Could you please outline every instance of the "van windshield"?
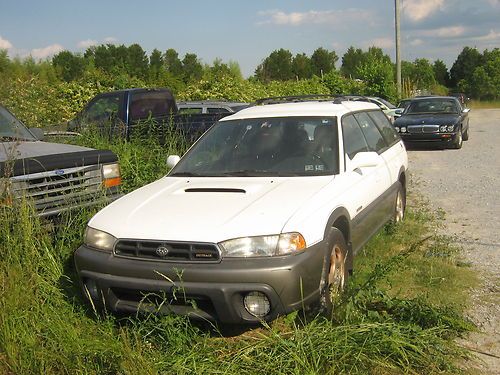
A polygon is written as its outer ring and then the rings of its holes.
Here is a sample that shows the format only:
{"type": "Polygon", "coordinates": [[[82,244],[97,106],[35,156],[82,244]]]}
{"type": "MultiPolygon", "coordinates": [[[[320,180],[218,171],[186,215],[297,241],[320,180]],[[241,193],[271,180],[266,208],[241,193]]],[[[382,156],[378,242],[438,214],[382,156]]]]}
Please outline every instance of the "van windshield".
{"type": "Polygon", "coordinates": [[[283,117],[279,118],[261,118],[221,121],[215,124],[193,147],[181,160],[168,176],[308,176],[337,174],[339,169],[339,158],[337,124],[337,117],[283,117]]]}

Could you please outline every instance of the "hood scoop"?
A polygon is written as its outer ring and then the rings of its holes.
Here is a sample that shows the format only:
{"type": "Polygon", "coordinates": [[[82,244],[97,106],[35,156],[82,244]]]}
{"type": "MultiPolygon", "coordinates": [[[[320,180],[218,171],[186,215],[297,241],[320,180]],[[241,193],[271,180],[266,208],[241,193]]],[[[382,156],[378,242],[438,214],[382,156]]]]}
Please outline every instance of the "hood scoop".
{"type": "Polygon", "coordinates": [[[188,188],[184,190],[187,193],[241,193],[245,194],[247,192],[243,189],[235,188],[188,188]]]}

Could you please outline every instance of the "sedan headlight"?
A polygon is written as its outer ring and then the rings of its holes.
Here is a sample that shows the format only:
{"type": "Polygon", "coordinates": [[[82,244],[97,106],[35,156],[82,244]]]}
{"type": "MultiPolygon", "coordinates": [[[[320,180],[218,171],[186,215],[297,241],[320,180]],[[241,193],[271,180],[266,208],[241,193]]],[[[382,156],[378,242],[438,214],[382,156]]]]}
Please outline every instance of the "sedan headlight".
{"type": "Polygon", "coordinates": [[[223,256],[228,257],[266,257],[283,255],[295,253],[304,250],[306,247],[306,241],[300,233],[293,232],[277,235],[260,236],[250,237],[245,237],[233,239],[221,242],[220,245],[223,251],[223,256]]]}
{"type": "Polygon", "coordinates": [[[402,133],[406,133],[407,129],[406,127],[402,127],[400,128],[401,132],[402,133]]]}
{"type": "Polygon", "coordinates": [[[441,125],[439,129],[440,132],[447,132],[447,126],[445,125],[441,125]]]}
{"type": "Polygon", "coordinates": [[[447,131],[449,132],[453,132],[455,127],[454,125],[448,125],[447,127],[447,131]]]}
{"type": "Polygon", "coordinates": [[[396,126],[395,129],[397,132],[400,132],[400,128],[396,126]]]}
{"type": "Polygon", "coordinates": [[[115,186],[117,186],[121,184],[121,179],[120,168],[118,163],[113,163],[115,164],[108,164],[102,165],[102,174],[104,186],[108,188],[115,186]]]}
{"type": "Polygon", "coordinates": [[[84,240],[84,244],[91,247],[102,250],[111,252],[117,239],[113,236],[106,232],[95,229],[91,227],[87,226],[85,233],[84,240]]]}

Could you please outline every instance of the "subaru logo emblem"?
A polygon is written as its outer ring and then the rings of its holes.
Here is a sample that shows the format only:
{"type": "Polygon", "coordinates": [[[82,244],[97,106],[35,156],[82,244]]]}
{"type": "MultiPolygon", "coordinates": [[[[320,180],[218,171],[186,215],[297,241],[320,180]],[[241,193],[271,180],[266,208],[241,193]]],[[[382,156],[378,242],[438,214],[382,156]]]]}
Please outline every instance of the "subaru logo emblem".
{"type": "Polygon", "coordinates": [[[167,256],[170,250],[168,247],[164,246],[161,246],[156,249],[156,253],[158,256],[163,258],[163,257],[167,256]]]}
{"type": "Polygon", "coordinates": [[[61,169],[57,169],[59,170],[55,170],[54,173],[57,175],[63,175],[65,171],[61,169]]]}

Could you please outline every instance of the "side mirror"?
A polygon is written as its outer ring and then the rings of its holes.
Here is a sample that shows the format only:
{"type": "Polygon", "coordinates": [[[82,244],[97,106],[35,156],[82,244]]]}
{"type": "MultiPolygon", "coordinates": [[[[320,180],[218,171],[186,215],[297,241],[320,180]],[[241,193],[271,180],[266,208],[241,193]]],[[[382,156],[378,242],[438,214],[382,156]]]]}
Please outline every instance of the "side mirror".
{"type": "Polygon", "coordinates": [[[167,159],[167,167],[171,169],[172,168],[179,162],[180,158],[178,155],[169,155],[167,159]]]}
{"type": "Polygon", "coordinates": [[[470,108],[465,108],[461,111],[464,113],[469,113],[470,112],[470,108]]]}
{"type": "Polygon", "coordinates": [[[38,128],[29,128],[30,132],[35,136],[37,140],[42,141],[44,138],[44,131],[42,129],[38,128]]]}
{"type": "Polygon", "coordinates": [[[357,169],[372,167],[378,166],[382,158],[375,152],[358,152],[354,157],[350,164],[353,171],[357,169]]]}
{"type": "Polygon", "coordinates": [[[402,108],[399,108],[395,109],[394,113],[398,115],[401,115],[403,113],[404,109],[402,108]]]}

